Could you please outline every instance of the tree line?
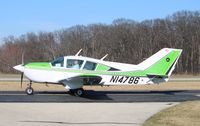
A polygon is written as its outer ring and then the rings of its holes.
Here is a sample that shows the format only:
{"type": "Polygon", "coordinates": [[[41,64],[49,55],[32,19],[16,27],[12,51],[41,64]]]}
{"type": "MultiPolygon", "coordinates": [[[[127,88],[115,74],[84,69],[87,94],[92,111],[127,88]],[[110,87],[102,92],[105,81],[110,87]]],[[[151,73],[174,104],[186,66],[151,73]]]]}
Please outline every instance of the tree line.
{"type": "Polygon", "coordinates": [[[180,11],[161,19],[146,20],[139,22],[128,19],[117,19],[112,22],[112,24],[102,24],[78,25],[68,28],[52,32],[27,33],[19,37],[9,36],[3,39],[3,43],[0,47],[0,72],[8,73],[13,72],[12,66],[22,63],[22,55],[24,52],[24,63],[35,61],[49,61],[59,56],[68,55],[74,55],[79,49],[83,49],[82,55],[96,58],[100,58],[107,54],[109,54],[106,60],[134,64],[138,64],[162,48],[167,47],[184,49],[176,67],[176,73],[193,74],[200,74],[200,11],[180,11]]]}

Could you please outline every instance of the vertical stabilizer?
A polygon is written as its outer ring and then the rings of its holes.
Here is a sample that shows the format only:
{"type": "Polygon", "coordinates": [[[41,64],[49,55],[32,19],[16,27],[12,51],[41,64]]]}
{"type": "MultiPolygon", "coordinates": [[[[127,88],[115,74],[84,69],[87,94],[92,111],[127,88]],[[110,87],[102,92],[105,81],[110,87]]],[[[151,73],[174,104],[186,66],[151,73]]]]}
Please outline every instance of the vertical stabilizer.
{"type": "Polygon", "coordinates": [[[162,49],[141,63],[137,65],[142,68],[140,69],[145,70],[145,71],[147,75],[154,75],[163,76],[167,76],[169,77],[174,69],[175,69],[175,66],[182,52],[182,50],[181,49],[165,48],[164,48],[162,49]]]}

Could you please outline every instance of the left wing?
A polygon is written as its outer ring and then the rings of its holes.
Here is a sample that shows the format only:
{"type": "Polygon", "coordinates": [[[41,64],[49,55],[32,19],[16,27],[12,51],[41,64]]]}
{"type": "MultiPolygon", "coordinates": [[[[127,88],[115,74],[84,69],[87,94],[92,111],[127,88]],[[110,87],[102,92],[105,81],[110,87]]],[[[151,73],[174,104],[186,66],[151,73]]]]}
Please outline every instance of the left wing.
{"type": "Polygon", "coordinates": [[[104,83],[100,83],[102,79],[102,77],[93,75],[79,75],[81,76],[77,76],[69,78],[62,80],[58,81],[61,83],[65,86],[66,89],[75,89],[80,88],[84,85],[91,85],[102,84],[104,83]]]}

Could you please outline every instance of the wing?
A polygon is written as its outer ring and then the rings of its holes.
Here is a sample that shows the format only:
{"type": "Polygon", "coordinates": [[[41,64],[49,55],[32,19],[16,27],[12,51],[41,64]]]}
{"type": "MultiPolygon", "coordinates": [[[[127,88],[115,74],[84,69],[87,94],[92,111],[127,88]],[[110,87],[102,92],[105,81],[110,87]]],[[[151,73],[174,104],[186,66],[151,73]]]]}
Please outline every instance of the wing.
{"type": "Polygon", "coordinates": [[[99,76],[89,75],[86,76],[84,75],[85,76],[81,75],[79,76],[77,76],[65,79],[60,81],[60,83],[62,83],[65,87],[67,89],[75,89],[80,88],[84,85],[93,85],[102,84],[104,83],[100,83],[102,79],[103,78],[99,76]]]}

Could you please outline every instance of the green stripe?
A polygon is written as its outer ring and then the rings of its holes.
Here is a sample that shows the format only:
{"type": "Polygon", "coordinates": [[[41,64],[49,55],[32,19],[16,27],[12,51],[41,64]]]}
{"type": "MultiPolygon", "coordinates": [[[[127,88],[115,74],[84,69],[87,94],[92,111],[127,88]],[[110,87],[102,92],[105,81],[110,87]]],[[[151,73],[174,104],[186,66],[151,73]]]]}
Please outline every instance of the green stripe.
{"type": "Polygon", "coordinates": [[[48,62],[31,62],[33,63],[29,63],[25,65],[26,68],[37,69],[51,69],[51,64],[48,62]]]}
{"type": "Polygon", "coordinates": [[[102,74],[105,75],[112,75],[127,76],[146,76],[146,74],[142,71],[130,71],[126,72],[120,71],[121,72],[111,71],[103,71],[99,70],[97,71],[81,70],[72,69],[58,68],[52,68],[48,66],[49,67],[45,67],[45,65],[40,66],[36,66],[39,64],[36,65],[35,63],[30,63],[27,65],[25,65],[26,68],[38,70],[56,71],[63,72],[79,73],[81,73],[87,75],[95,75],[93,76],[102,74]]]}
{"type": "Polygon", "coordinates": [[[98,64],[96,68],[96,72],[97,71],[99,70],[100,71],[107,71],[111,68],[110,67],[105,65],[99,64],[98,64]]]}

